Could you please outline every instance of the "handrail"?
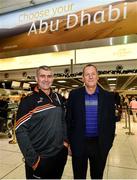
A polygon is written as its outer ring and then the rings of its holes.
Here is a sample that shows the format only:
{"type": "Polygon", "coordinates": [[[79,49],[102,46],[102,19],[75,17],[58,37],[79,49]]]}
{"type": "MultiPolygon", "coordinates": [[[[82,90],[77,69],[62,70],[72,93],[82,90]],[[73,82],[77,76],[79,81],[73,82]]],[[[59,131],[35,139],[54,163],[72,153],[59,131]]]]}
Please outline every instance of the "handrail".
{"type": "Polygon", "coordinates": [[[134,135],[134,134],[131,130],[131,123],[130,112],[133,110],[137,110],[137,108],[132,108],[127,106],[123,106],[125,107],[121,107],[117,109],[122,113],[124,110],[125,114],[125,127],[122,128],[127,129],[129,129],[127,130],[129,131],[124,134],[130,135],[134,135]]]}
{"type": "Polygon", "coordinates": [[[13,114],[13,121],[14,119],[13,124],[14,122],[13,127],[12,133],[13,135],[13,139],[9,141],[9,144],[16,144],[16,136],[15,132],[16,124],[16,111],[14,111],[13,114]]]}

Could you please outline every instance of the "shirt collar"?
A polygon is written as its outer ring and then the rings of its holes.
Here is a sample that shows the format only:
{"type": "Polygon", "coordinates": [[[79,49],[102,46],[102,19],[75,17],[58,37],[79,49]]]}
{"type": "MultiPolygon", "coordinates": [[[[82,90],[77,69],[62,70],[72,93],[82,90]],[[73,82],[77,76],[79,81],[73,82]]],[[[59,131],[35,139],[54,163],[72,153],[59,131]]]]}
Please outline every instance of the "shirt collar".
{"type": "MultiPolygon", "coordinates": [[[[41,94],[45,94],[46,95],[38,86],[35,86],[34,91],[41,94]]],[[[50,89],[50,93],[49,95],[50,97],[53,93],[52,89],[50,89]]]]}
{"type": "MultiPolygon", "coordinates": [[[[97,95],[99,92],[99,87],[97,85],[95,92],[91,95],[97,95]]],[[[89,95],[86,90],[85,89],[85,94],[88,95],[89,95]]]]}

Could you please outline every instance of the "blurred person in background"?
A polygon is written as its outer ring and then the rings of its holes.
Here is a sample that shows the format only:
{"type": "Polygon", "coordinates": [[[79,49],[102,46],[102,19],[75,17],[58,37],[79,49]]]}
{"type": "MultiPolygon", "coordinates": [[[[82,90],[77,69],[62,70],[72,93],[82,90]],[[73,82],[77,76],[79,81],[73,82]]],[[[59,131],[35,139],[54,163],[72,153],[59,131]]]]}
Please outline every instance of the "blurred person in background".
{"type": "Polygon", "coordinates": [[[133,117],[133,122],[137,122],[137,102],[135,97],[132,97],[132,99],[130,103],[129,102],[129,106],[131,109],[133,117]]]}

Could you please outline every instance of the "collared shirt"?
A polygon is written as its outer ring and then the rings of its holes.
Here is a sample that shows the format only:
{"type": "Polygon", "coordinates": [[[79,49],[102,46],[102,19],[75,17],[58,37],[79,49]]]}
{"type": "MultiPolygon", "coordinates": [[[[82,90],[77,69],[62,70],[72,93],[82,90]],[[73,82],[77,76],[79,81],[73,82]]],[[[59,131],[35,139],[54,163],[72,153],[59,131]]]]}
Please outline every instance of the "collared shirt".
{"type": "Polygon", "coordinates": [[[97,137],[98,135],[98,95],[99,91],[98,87],[97,87],[95,92],[91,95],[86,92],[85,95],[85,109],[86,119],[85,134],[86,137],[97,137]]]}

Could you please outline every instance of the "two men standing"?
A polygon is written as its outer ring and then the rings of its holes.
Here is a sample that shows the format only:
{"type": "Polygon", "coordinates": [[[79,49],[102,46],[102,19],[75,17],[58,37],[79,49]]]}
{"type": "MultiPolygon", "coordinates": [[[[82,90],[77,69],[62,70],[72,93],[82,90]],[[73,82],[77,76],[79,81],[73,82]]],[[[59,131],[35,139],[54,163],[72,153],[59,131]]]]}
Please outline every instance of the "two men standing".
{"type": "Polygon", "coordinates": [[[43,66],[38,68],[36,76],[36,80],[38,84],[38,88],[31,95],[27,97],[21,102],[17,115],[17,124],[16,133],[19,146],[25,158],[26,170],[26,176],[29,180],[31,178],[60,179],[62,175],[64,167],[66,163],[68,150],[68,141],[72,152],[72,162],[74,177],[76,179],[86,179],[87,167],[89,158],[90,164],[90,174],[92,179],[102,179],[108,153],[113,143],[115,132],[115,102],[113,93],[107,92],[97,85],[98,79],[98,75],[96,67],[91,64],[87,64],[83,70],[83,81],[85,85],[82,87],[71,91],[68,99],[66,112],[67,130],[67,136],[66,133],[66,125],[64,117],[64,109],[62,105],[63,104],[61,96],[52,92],[51,87],[53,80],[53,72],[49,67],[43,66]]]}

